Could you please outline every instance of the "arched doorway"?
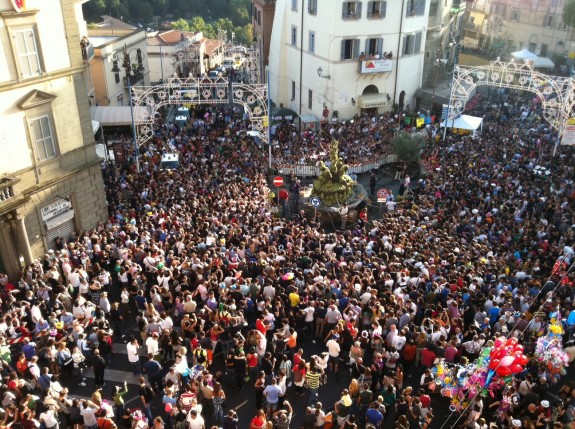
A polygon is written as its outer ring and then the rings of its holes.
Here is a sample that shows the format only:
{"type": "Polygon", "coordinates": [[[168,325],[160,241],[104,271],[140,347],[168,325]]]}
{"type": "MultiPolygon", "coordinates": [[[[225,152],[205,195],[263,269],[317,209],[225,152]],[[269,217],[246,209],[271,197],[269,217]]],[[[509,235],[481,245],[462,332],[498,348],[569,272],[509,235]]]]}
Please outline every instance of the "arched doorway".
{"type": "Polygon", "coordinates": [[[406,94],[405,91],[401,91],[399,96],[399,100],[398,105],[399,105],[399,109],[401,112],[404,108],[405,102],[405,98],[406,94]]]}
{"type": "Polygon", "coordinates": [[[372,84],[370,85],[369,85],[363,90],[362,95],[371,94],[378,94],[379,92],[378,87],[372,84]]]}

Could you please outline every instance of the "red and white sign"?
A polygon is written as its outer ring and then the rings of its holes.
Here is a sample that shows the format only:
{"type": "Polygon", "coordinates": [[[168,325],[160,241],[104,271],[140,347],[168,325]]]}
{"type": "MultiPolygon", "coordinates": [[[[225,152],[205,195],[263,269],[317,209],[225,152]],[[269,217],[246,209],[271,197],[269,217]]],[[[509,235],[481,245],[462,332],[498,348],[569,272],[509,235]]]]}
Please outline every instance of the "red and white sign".
{"type": "Polygon", "coordinates": [[[390,193],[390,192],[388,189],[384,188],[380,188],[377,192],[377,202],[385,202],[390,193]]]}
{"type": "Polygon", "coordinates": [[[282,177],[278,176],[275,176],[273,180],[273,184],[277,187],[279,187],[283,185],[284,181],[282,177]]]}
{"type": "Polygon", "coordinates": [[[11,3],[15,11],[19,13],[24,10],[25,10],[25,0],[11,0],[11,3]]]}

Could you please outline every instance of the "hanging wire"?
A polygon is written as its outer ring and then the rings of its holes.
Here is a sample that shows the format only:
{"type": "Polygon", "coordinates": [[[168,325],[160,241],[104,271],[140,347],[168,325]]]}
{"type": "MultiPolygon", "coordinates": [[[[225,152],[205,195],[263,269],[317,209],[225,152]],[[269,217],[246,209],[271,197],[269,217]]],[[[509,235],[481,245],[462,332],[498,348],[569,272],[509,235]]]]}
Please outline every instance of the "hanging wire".
{"type": "MultiPolygon", "coordinates": [[[[486,383],[484,383],[479,390],[477,388],[477,393],[471,399],[466,407],[461,411],[459,416],[455,422],[452,427],[456,427],[455,426],[463,416],[469,407],[473,404],[476,397],[480,395],[480,390],[486,387],[486,383]]],[[[568,269],[558,282],[551,292],[553,294],[573,268],[575,265],[575,259],[571,264],[568,269]]],[[[443,424],[439,429],[443,429],[455,412],[455,409],[445,420],[443,424]]],[[[530,303],[534,303],[541,293],[542,288],[533,299],[530,303]]],[[[510,335],[514,331],[520,321],[518,320],[510,331],[510,335]]],[[[552,271],[543,286],[549,282],[554,273],[552,271]]],[[[520,332],[520,336],[524,334],[529,327],[529,324],[520,332]]],[[[470,393],[471,389],[468,389],[461,401],[462,403],[469,393],[470,393]]],[[[543,302],[539,307],[537,311],[538,312],[543,308],[544,304],[543,302]]],[[[495,371],[501,366],[500,362],[493,371],[495,371]]]]}

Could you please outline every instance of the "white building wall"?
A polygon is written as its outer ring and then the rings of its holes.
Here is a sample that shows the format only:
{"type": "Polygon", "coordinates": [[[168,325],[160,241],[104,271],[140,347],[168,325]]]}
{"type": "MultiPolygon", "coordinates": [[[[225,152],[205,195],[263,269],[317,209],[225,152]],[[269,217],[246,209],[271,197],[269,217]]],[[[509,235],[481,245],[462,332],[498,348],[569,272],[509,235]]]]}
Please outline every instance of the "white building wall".
{"type": "Polygon", "coordinates": [[[292,10],[292,0],[277,0],[269,55],[271,97],[278,107],[280,103],[300,113],[300,64],[301,68],[301,114],[314,114],[319,119],[325,106],[332,112],[336,110],[341,118],[348,118],[360,112],[357,100],[367,86],[375,85],[380,94],[388,94],[392,100],[383,110],[390,110],[392,102],[398,102],[401,91],[405,91],[404,105],[412,104],[414,94],[421,82],[425,41],[425,29],[429,1],[426,2],[426,9],[424,15],[406,17],[407,0],[388,0],[385,19],[367,19],[368,0],[362,0],[361,18],[356,20],[342,19],[342,0],[317,0],[317,15],[308,14],[308,1],[303,1],[303,56],[300,50],[302,35],[302,1],[296,0],[297,10],[292,10]],[[364,51],[368,38],[383,38],[382,52],[393,51],[393,65],[391,73],[363,74],[358,73],[359,60],[341,60],[341,43],[343,39],[359,39],[359,52],[364,51]],[[398,57],[398,48],[402,52],[403,36],[422,32],[419,54],[398,57]],[[309,52],[310,30],[315,32],[315,53],[309,52]],[[296,28],[297,44],[292,47],[292,28],[296,28]],[[330,75],[329,79],[318,76],[318,70],[321,66],[323,76],[330,75]],[[312,108],[308,107],[310,89],[312,93],[312,108]],[[396,72],[399,68],[399,73],[396,86],[396,72]],[[402,1],[405,5],[402,12],[402,1]]]}

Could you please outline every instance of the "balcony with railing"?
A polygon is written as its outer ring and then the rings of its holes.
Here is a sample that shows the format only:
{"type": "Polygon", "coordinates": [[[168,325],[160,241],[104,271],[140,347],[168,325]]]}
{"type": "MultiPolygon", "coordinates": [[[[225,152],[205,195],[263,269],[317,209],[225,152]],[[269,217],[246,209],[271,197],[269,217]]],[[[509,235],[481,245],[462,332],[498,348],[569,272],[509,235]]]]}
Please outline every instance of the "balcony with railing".
{"type": "Polygon", "coordinates": [[[15,199],[15,194],[14,187],[20,180],[10,177],[5,177],[0,179],[0,207],[6,202],[15,199]]]}

